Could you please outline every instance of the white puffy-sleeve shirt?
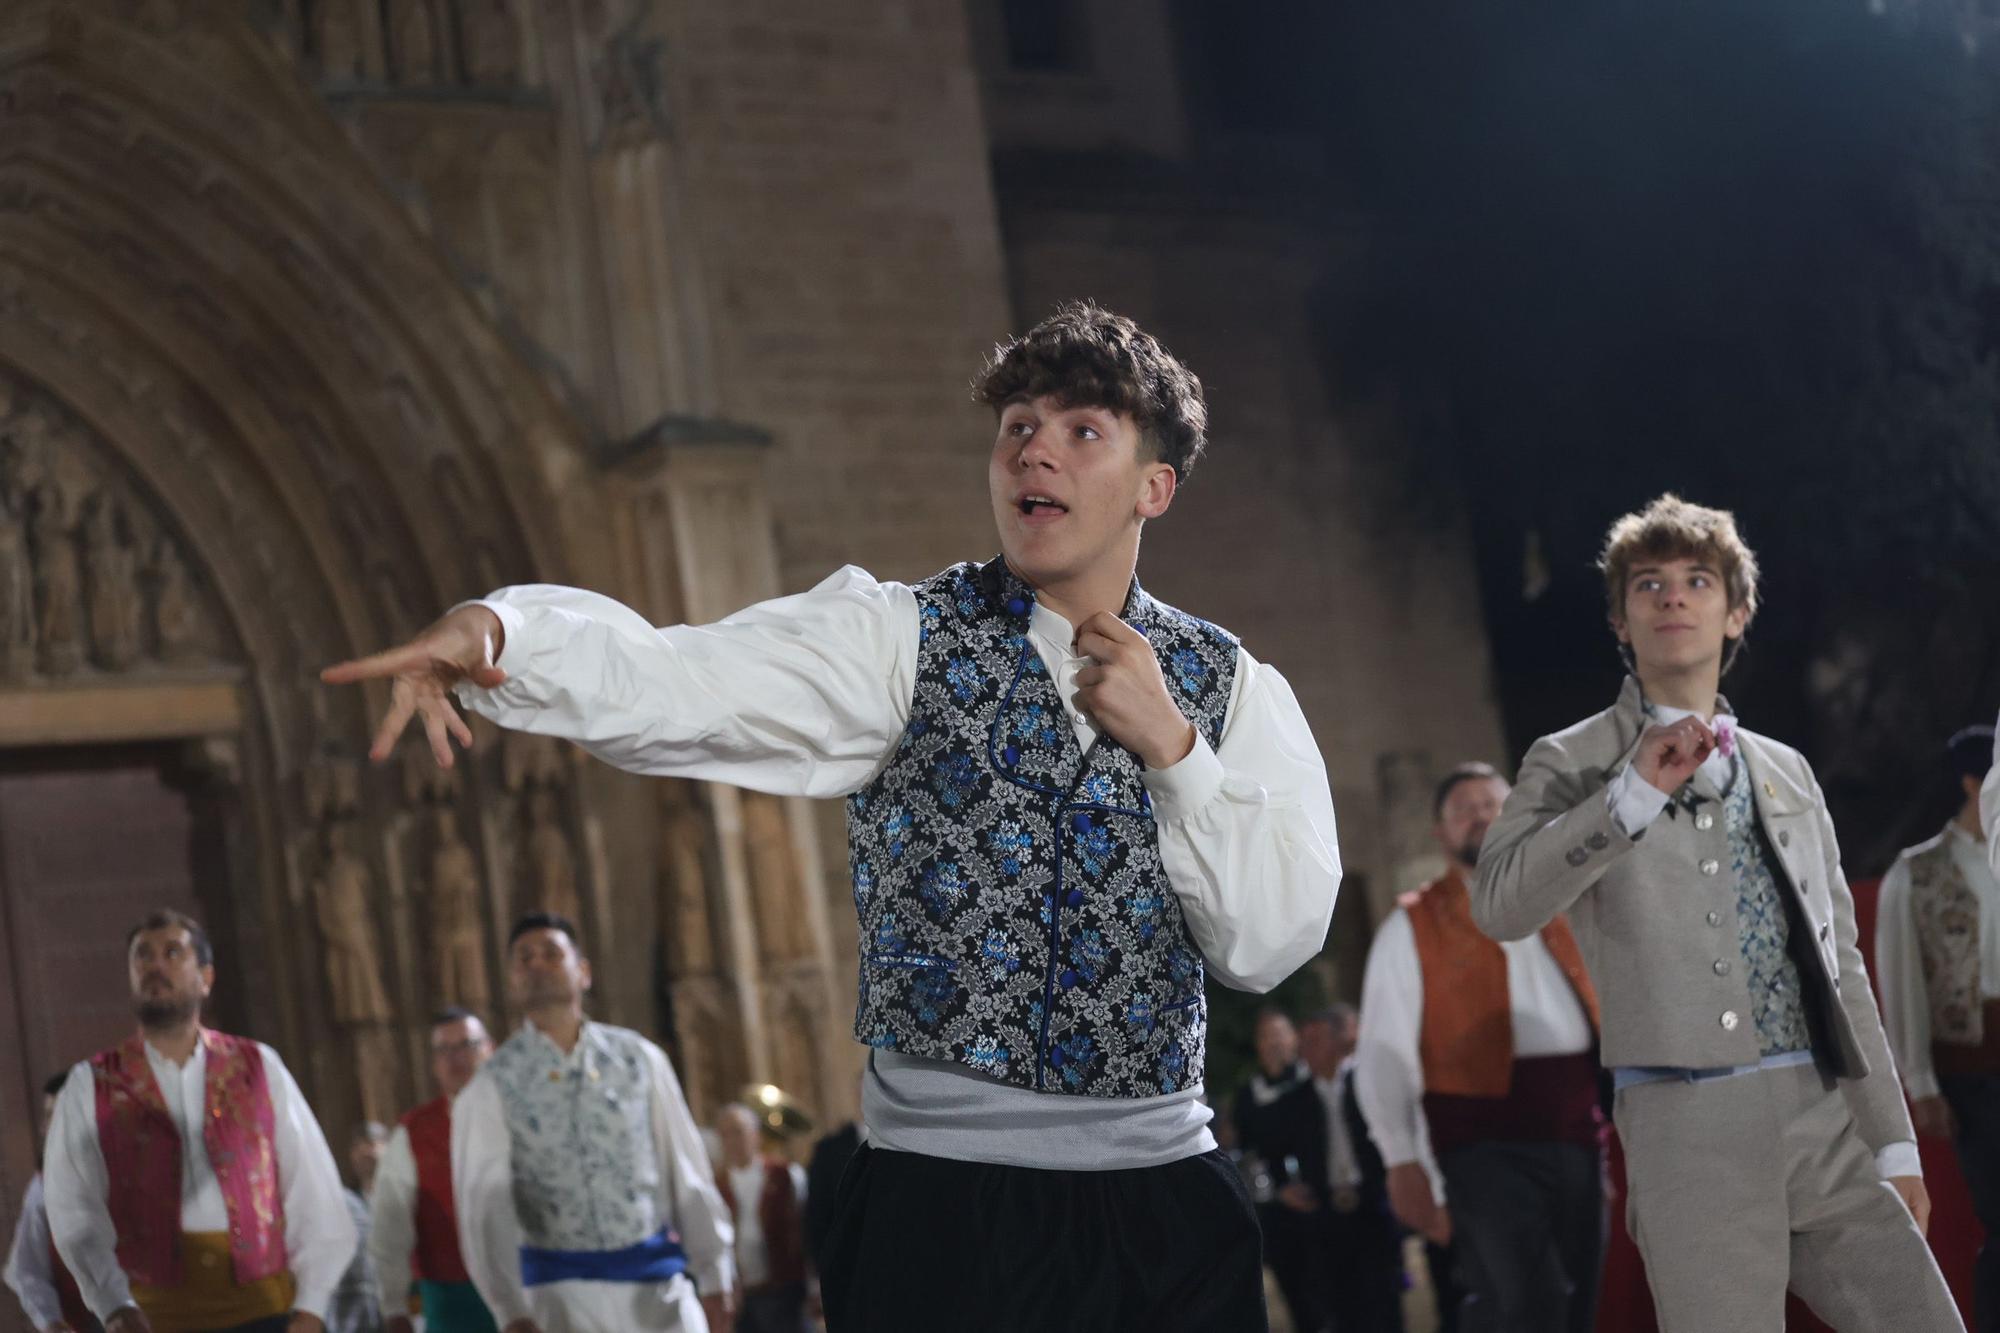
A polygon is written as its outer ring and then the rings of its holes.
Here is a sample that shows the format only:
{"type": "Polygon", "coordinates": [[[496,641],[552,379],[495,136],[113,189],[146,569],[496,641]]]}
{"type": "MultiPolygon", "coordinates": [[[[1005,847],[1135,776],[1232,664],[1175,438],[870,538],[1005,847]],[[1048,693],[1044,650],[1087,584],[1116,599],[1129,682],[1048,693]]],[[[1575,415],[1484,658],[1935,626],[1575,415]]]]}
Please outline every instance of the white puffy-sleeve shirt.
{"type": "MultiPolygon", "coordinates": [[[[607,763],[635,772],[719,781],[779,795],[838,798],[866,786],[890,761],[909,719],[917,669],[919,612],[915,590],[848,566],[805,593],[760,603],[711,625],[655,628],[636,612],[601,594],[552,585],[509,586],[481,601],[499,617],[505,634],[496,664],[509,674],[495,689],[459,686],[461,703],[501,726],[571,739],[607,763]]],[[[1266,991],[1316,953],[1324,941],[1341,875],[1333,806],[1322,757],[1289,685],[1277,671],[1240,650],[1220,744],[1201,738],[1179,763],[1143,773],[1158,823],[1162,858],[1193,938],[1215,976],[1238,989],[1266,991]]],[[[1082,745],[1095,738],[1092,725],[1074,706],[1077,673],[1090,662],[1072,653],[1073,628],[1057,614],[1037,604],[1029,631],[1065,702],[1082,745]]]]}

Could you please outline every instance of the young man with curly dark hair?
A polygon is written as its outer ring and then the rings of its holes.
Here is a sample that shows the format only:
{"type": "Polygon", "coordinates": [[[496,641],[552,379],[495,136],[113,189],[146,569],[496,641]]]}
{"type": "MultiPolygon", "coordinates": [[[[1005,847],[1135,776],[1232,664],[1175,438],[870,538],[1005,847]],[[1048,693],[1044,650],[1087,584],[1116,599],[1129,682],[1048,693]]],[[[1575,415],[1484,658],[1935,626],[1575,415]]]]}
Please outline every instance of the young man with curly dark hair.
{"type": "Polygon", "coordinates": [[[712,626],[654,628],[615,601],[572,589],[517,586],[453,611],[403,648],[328,670],[328,681],[391,678],[393,703],[373,747],[383,759],[412,715],[421,714],[440,764],[469,736],[446,694],[503,726],[565,736],[630,771],[723,781],[780,794],[845,798],[861,956],[855,1037],[872,1048],[864,1090],[865,1143],[844,1177],[822,1278],[832,1330],[1261,1330],[1265,1326],[1256,1220],[1239,1179],[1216,1150],[1203,1097],[1207,974],[1242,989],[1267,990],[1320,948],[1341,877],[1324,763],[1287,683],[1219,628],[1151,598],[1134,578],[1142,528],[1167,510],[1205,445],[1206,413],[1198,379],[1131,321],[1078,302],[998,350],[973,387],[998,418],[987,479],[1002,554],[904,586],[847,567],[810,592],[755,606],[712,626]]]}
{"type": "Polygon", "coordinates": [[[1841,1333],[1889,1329],[1946,1333],[1963,1327],[1923,1235],[1929,1211],[1910,1117],[1857,943],[1855,910],[1824,796],[1806,760],[1794,748],[1738,725],[1718,686],[1759,608],[1758,564],[1730,514],[1667,495],[1612,524],[1602,557],[1611,629],[1632,672],[1613,707],[1534,743],[1482,847],[1470,904],[1476,924],[1498,940],[1521,940],[1565,912],[1599,997],[1601,1058],[1615,1085],[1614,1117],[1627,1159],[1627,1212],[1665,1333],[1782,1328],[1788,1287],[1841,1333]]]}

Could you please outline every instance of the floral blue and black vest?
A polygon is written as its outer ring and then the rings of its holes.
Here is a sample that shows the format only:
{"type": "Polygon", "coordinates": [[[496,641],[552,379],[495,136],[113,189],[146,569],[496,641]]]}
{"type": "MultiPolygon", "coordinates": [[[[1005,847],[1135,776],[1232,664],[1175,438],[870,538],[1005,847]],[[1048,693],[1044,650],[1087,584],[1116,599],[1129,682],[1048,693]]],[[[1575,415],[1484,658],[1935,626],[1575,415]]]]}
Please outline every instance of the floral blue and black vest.
{"type": "Polygon", "coordinates": [[[510,1133],[513,1194],[525,1245],[540,1249],[564,1251],[611,1251],[624,1249],[659,1233],[671,1221],[661,1213],[662,1170],[652,1124],[653,1082],[643,1037],[626,1029],[586,1021],[576,1047],[568,1057],[546,1036],[526,1024],[500,1046],[481,1071],[498,1086],[510,1133]]]}
{"type": "MultiPolygon", "coordinates": [[[[1138,758],[1106,736],[1082,751],[1055,682],[1027,635],[1034,593],[998,557],[985,565],[959,564],[915,586],[921,619],[916,678],[909,723],[886,770],[848,801],[848,827],[861,952],[856,1037],[872,1046],[959,1063],[1012,1084],[1040,1091],[1135,1098],[1178,1091],[1202,1079],[1206,1028],[1203,965],[1163,866],[1156,826],[1138,758]]],[[[1122,617],[1150,640],[1175,703],[1213,746],[1219,744],[1235,673],[1237,641],[1227,632],[1154,600],[1134,582],[1122,617]]]]}

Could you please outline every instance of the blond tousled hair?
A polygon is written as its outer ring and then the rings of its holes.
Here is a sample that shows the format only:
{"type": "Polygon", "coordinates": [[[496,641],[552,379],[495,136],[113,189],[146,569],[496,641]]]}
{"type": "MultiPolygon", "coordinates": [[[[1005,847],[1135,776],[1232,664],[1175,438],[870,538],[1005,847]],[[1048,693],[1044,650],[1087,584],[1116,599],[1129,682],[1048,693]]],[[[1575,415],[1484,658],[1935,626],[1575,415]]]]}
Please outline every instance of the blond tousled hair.
{"type": "Polygon", "coordinates": [[[1614,625],[1624,620],[1626,587],[1631,570],[1642,562],[1691,558],[1714,567],[1723,580],[1730,609],[1746,608],[1745,631],[1757,611],[1759,570],[1756,556],[1740,535],[1732,512],[1698,505],[1667,492],[1640,510],[1620,517],[1610,527],[1597,565],[1605,577],[1609,613],[1614,625]]]}

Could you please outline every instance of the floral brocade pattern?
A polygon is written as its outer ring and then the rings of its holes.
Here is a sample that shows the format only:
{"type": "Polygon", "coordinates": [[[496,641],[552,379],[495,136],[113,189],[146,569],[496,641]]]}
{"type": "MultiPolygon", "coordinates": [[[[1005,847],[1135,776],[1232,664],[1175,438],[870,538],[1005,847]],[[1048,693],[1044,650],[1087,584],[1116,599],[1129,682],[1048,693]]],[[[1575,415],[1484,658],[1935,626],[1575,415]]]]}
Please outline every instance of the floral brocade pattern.
{"type": "Polygon", "coordinates": [[[1754,803],[1753,787],[1740,754],[1733,759],[1730,780],[1723,801],[1729,850],[1737,891],[1739,942],[1762,1056],[1809,1049],[1811,1038],[1800,974],[1789,947],[1790,920],[1775,867],[1777,857],[1770,847],[1754,803]]]}
{"type": "MultiPolygon", "coordinates": [[[[181,1137],[150,1067],[142,1037],[137,1035],[93,1057],[98,1132],[110,1182],[109,1208],[118,1234],[117,1254],[121,1266],[134,1280],[152,1286],[173,1287],[181,1284],[181,1137]]],[[[285,1222],[275,1146],[275,1119],[262,1054],[256,1041],[201,1029],[205,1060],[203,1144],[220,1186],[228,1217],[233,1272],[240,1285],[261,1281],[286,1271],[285,1222]]]]}
{"type": "Polygon", "coordinates": [[[1939,837],[1923,850],[1906,854],[1910,873],[1910,901],[1931,1015],[1932,1041],[1977,1046],[1984,1040],[1981,978],[1979,901],[1952,854],[1948,838],[1939,837]]]}
{"type": "Polygon", "coordinates": [[[496,1051],[483,1070],[497,1084],[509,1129],[514,1200],[524,1242],[532,1247],[569,1251],[605,1251],[626,1248],[658,1233],[667,1222],[660,1208],[662,1167],[653,1130],[651,1100],[654,1088],[643,1036],[625,1029],[587,1021],[575,1048],[567,1055],[533,1026],[523,1026],[496,1051]]]}
{"type": "MultiPolygon", "coordinates": [[[[861,953],[856,1038],[874,1046],[959,1063],[1020,1087],[1093,1096],[1146,1097],[1183,1089],[1202,1078],[1205,1035],[1204,968],[1161,860],[1158,832],[1138,758],[1107,737],[1082,751],[1055,681],[1027,635],[1033,592],[997,559],[985,565],[960,564],[917,585],[920,643],[910,719],[894,757],[879,777],[848,800],[847,817],[861,953]]],[[[1223,630],[1153,600],[1134,582],[1123,614],[1153,645],[1171,696],[1212,746],[1219,744],[1235,672],[1237,641],[1223,630]]]]}

